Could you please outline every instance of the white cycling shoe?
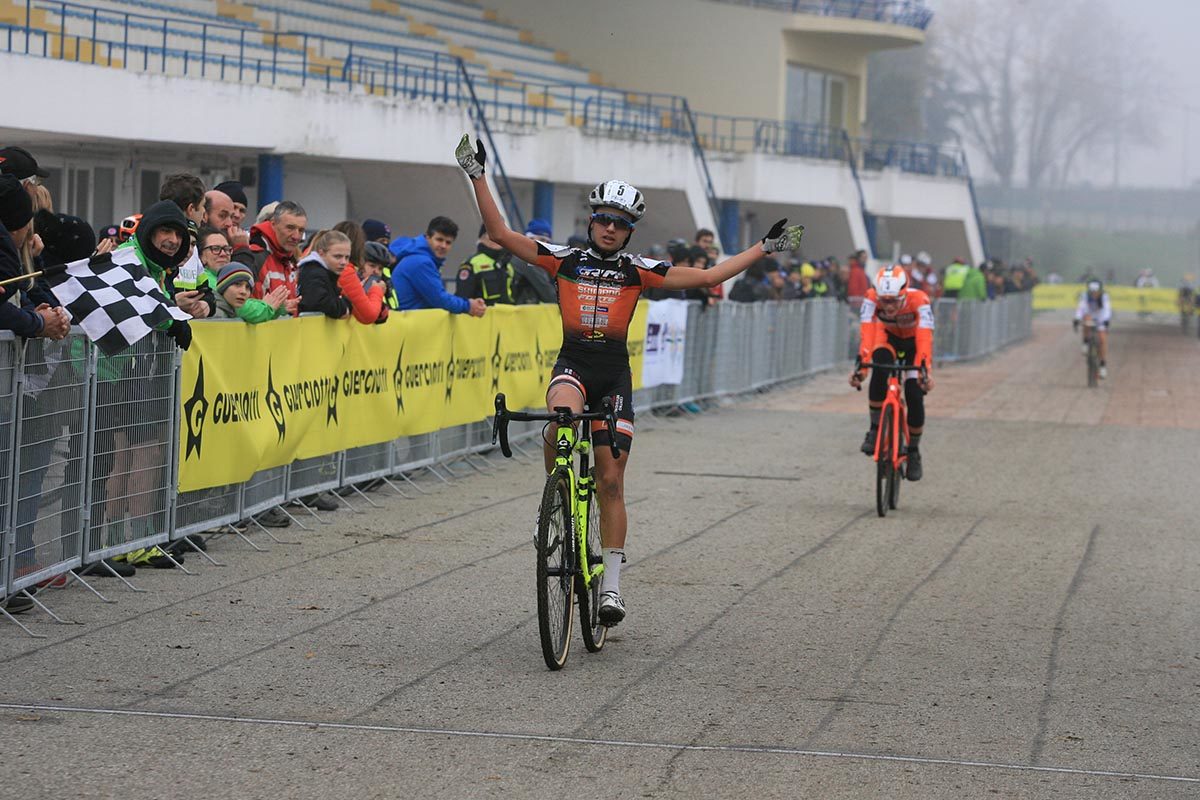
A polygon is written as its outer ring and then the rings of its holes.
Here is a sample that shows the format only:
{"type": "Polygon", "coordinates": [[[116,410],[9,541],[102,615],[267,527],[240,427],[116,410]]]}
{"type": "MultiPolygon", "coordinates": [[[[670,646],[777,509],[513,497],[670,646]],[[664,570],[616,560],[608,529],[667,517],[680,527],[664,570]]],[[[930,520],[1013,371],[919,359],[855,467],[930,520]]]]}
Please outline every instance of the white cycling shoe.
{"type": "Polygon", "coordinates": [[[1104,379],[1108,378],[1108,374],[1106,366],[1099,366],[1099,378],[1104,379]]]}
{"type": "Polygon", "coordinates": [[[616,625],[624,619],[626,613],[624,603],[618,592],[608,591],[600,595],[598,614],[599,620],[603,625],[611,627],[616,625]]]}

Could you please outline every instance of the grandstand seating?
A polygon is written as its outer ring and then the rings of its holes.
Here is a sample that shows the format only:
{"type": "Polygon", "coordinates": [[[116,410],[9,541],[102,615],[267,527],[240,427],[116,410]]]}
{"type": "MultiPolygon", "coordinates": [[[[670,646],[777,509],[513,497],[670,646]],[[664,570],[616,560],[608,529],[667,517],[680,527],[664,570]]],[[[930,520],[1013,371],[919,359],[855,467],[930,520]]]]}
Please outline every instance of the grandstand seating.
{"type": "Polygon", "coordinates": [[[554,116],[576,123],[580,91],[602,83],[599,74],[570,63],[564,53],[535,43],[530,33],[498,20],[493,12],[455,0],[421,0],[415,3],[390,0],[265,0],[253,3],[219,0],[0,0],[0,35],[7,35],[10,50],[122,68],[154,70],[162,73],[293,87],[321,81],[353,84],[373,93],[448,97],[463,91],[457,83],[457,59],[461,59],[479,97],[503,120],[527,122],[532,112],[543,122],[554,116]],[[27,5],[30,10],[28,36],[24,26],[27,5]]]}

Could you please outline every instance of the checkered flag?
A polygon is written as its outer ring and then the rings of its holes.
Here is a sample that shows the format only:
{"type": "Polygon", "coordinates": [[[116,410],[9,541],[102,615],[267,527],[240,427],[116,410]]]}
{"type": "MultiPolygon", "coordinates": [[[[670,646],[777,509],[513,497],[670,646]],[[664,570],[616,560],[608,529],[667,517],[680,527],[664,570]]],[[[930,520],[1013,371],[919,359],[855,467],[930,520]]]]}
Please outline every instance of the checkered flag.
{"type": "Polygon", "coordinates": [[[121,248],[110,253],[98,255],[57,267],[49,267],[44,273],[53,293],[69,314],[71,318],[106,355],[111,356],[135,344],[160,325],[178,320],[185,321],[191,319],[189,314],[172,305],[140,263],[133,248],[121,248]]]}

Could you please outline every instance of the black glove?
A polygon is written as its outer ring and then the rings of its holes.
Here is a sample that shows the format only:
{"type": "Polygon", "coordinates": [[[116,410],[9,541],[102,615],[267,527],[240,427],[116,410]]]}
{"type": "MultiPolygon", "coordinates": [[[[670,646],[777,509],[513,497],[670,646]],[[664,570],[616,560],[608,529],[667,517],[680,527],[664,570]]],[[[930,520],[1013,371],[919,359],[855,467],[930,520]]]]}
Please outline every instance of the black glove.
{"type": "Polygon", "coordinates": [[[188,350],[192,341],[192,333],[189,322],[177,320],[166,330],[167,334],[173,338],[177,346],[184,351],[188,350]]]}
{"type": "Polygon", "coordinates": [[[455,152],[457,161],[471,179],[476,179],[483,175],[487,157],[485,148],[481,140],[477,138],[476,142],[477,150],[472,153],[469,134],[464,134],[455,152]]]}
{"type": "Polygon", "coordinates": [[[1073,321],[1073,330],[1077,332],[1079,328],[1080,324],[1080,320],[1076,319],[1074,320],[1073,321]]]}

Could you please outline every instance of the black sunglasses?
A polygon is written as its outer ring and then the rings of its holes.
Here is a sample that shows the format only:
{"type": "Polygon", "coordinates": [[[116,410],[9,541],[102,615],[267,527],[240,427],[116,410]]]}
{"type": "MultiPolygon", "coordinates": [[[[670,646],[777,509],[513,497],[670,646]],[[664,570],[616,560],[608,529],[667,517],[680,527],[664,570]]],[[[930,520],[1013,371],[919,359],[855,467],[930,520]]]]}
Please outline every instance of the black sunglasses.
{"type": "Polygon", "coordinates": [[[602,227],[606,227],[611,224],[621,231],[631,231],[635,229],[635,224],[623,217],[608,213],[594,213],[591,218],[593,222],[599,223],[602,227]]]}

